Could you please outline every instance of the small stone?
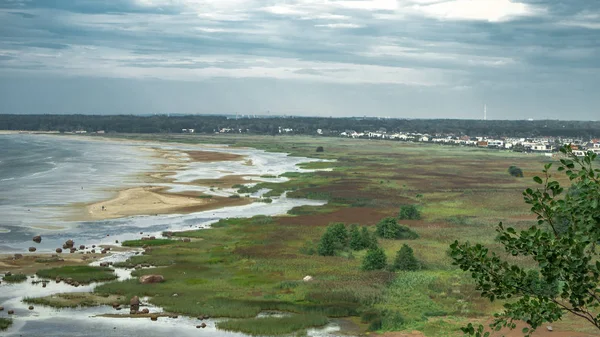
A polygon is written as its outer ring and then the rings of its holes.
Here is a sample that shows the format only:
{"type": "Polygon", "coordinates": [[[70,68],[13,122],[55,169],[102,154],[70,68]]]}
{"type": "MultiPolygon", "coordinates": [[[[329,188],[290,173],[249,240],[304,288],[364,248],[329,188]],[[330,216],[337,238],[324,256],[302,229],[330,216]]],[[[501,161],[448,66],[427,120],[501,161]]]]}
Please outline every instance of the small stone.
{"type": "Polygon", "coordinates": [[[37,243],[40,243],[42,240],[41,236],[37,235],[38,236],[34,236],[32,240],[37,243]]]}
{"type": "Polygon", "coordinates": [[[46,282],[43,282],[42,285],[43,289],[44,288],[47,286],[46,282]]]}
{"type": "Polygon", "coordinates": [[[553,330],[552,326],[548,326],[546,327],[548,331],[553,331],[553,330]]]}
{"type": "Polygon", "coordinates": [[[84,245],[80,245],[79,248],[80,250],[84,250],[85,248],[85,246],[84,245]]]}
{"type": "Polygon", "coordinates": [[[29,252],[35,252],[37,249],[34,247],[29,247],[28,251],[29,249],[29,252]]]}
{"type": "Polygon", "coordinates": [[[2,306],[0,306],[0,311],[3,311],[4,309],[4,307],[2,306]]]}
{"type": "Polygon", "coordinates": [[[56,253],[62,253],[62,249],[60,248],[58,248],[54,251],[56,251],[56,253]]]}
{"type": "Polygon", "coordinates": [[[203,322],[200,326],[201,328],[205,328],[207,325],[204,323],[203,322]]]}
{"type": "Polygon", "coordinates": [[[149,314],[149,309],[148,308],[144,308],[142,311],[143,314],[149,314]]]}
{"type": "Polygon", "coordinates": [[[14,253],[14,259],[17,260],[23,258],[23,255],[21,254],[16,253],[15,255],[14,253]]]}
{"type": "Polygon", "coordinates": [[[5,273],[5,276],[11,276],[12,274],[12,272],[8,271],[5,273]]]}
{"type": "Polygon", "coordinates": [[[14,314],[14,310],[9,310],[6,312],[10,315],[13,315],[14,314]]]}
{"type": "Polygon", "coordinates": [[[152,316],[151,317],[152,322],[153,321],[157,321],[158,320],[158,316],[154,315],[152,316]]]}
{"type": "Polygon", "coordinates": [[[34,306],[29,306],[28,309],[30,310],[34,310],[34,306]]]}

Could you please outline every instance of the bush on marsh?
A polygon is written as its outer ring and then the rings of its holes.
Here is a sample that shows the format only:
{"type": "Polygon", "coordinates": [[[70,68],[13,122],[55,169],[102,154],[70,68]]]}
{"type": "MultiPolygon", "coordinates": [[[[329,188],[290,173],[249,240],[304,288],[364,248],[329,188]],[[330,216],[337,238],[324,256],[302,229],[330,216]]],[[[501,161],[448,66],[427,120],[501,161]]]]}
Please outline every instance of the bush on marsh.
{"type": "Polygon", "coordinates": [[[414,239],[418,238],[418,234],[409,228],[405,226],[398,224],[397,220],[392,217],[382,219],[377,225],[375,234],[376,233],[379,237],[387,239],[414,239]]]}
{"type": "Polygon", "coordinates": [[[405,244],[401,248],[397,253],[396,257],[392,266],[393,270],[408,271],[415,271],[421,269],[421,264],[414,255],[412,248],[405,244]]]}
{"type": "Polygon", "coordinates": [[[417,207],[417,206],[410,204],[412,205],[402,205],[400,208],[399,214],[398,215],[398,219],[403,220],[417,220],[421,219],[421,213],[417,207]]]}

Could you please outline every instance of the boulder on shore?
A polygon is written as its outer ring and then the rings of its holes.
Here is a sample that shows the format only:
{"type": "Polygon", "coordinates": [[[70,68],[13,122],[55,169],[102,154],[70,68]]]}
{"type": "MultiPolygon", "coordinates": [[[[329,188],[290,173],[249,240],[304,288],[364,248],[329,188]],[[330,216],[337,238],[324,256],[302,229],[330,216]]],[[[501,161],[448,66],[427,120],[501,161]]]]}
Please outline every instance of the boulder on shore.
{"type": "Polygon", "coordinates": [[[34,236],[32,239],[34,242],[39,243],[43,240],[42,239],[41,236],[37,235],[38,236],[34,236]]]}
{"type": "Polygon", "coordinates": [[[29,247],[28,251],[29,249],[29,252],[35,252],[36,251],[36,247],[29,247]]]}
{"type": "Polygon", "coordinates": [[[74,241],[71,239],[70,239],[65,242],[65,246],[68,248],[72,248],[74,245],[74,241]]]}
{"type": "Polygon", "coordinates": [[[135,296],[131,298],[130,303],[130,310],[138,312],[137,311],[139,310],[140,302],[139,297],[137,296],[135,296]]]}
{"type": "Polygon", "coordinates": [[[164,282],[164,278],[162,275],[154,274],[152,275],[145,275],[140,277],[139,279],[140,283],[144,284],[148,284],[159,283],[164,282]]]}
{"type": "Polygon", "coordinates": [[[60,248],[58,248],[54,251],[56,251],[56,253],[62,253],[62,249],[60,248]]]}

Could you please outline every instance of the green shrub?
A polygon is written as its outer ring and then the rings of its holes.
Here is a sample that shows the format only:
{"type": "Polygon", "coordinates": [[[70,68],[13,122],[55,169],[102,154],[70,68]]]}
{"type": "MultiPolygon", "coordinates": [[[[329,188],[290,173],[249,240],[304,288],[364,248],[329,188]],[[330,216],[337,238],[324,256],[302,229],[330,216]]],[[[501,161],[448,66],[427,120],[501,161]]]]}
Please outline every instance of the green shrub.
{"type": "Polygon", "coordinates": [[[335,223],[331,225],[327,228],[332,232],[332,234],[335,239],[337,246],[338,249],[344,248],[347,245],[348,241],[348,233],[344,223],[335,223]]]}
{"type": "Polygon", "coordinates": [[[0,331],[2,331],[7,329],[11,326],[13,322],[12,319],[8,318],[0,318],[0,331]]]}
{"type": "Polygon", "coordinates": [[[320,242],[319,243],[317,251],[319,255],[324,256],[333,256],[335,255],[336,243],[336,239],[333,232],[328,228],[321,238],[320,242]]]}
{"type": "Polygon", "coordinates": [[[376,228],[376,235],[382,238],[389,239],[414,239],[418,238],[418,234],[407,227],[398,224],[396,219],[391,217],[382,219],[377,225],[376,228]]]}
{"type": "Polygon", "coordinates": [[[418,208],[414,205],[402,205],[400,208],[399,214],[398,215],[398,219],[403,220],[417,220],[421,219],[421,214],[418,208]]]}
{"type": "Polygon", "coordinates": [[[380,270],[385,268],[387,264],[387,258],[384,251],[381,247],[376,247],[374,248],[370,248],[364,258],[362,264],[362,269],[367,271],[376,270],[380,270]]]}
{"type": "Polygon", "coordinates": [[[396,257],[393,264],[393,270],[410,271],[415,271],[421,269],[421,264],[416,258],[413,253],[413,249],[407,245],[405,243],[397,253],[396,257]]]}
{"type": "Polygon", "coordinates": [[[319,146],[316,148],[316,152],[324,152],[324,150],[323,146],[319,146]]]}
{"type": "Polygon", "coordinates": [[[511,176],[516,177],[523,177],[523,173],[521,169],[519,167],[515,166],[510,166],[508,170],[508,172],[511,176]]]}

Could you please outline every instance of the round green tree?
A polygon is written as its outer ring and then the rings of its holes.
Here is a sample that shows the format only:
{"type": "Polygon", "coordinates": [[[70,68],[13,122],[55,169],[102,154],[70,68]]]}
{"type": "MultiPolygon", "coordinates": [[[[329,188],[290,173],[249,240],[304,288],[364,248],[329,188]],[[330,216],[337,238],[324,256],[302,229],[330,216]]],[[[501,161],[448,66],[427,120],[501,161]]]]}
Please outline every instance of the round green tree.
{"type": "Polygon", "coordinates": [[[362,265],[362,269],[367,271],[374,270],[380,270],[385,268],[387,264],[387,258],[384,251],[381,247],[375,247],[369,249],[363,260],[362,265]]]}
{"type": "Polygon", "coordinates": [[[404,243],[401,248],[397,253],[393,265],[393,270],[410,271],[415,271],[421,269],[421,265],[414,255],[413,249],[404,243]]]}

